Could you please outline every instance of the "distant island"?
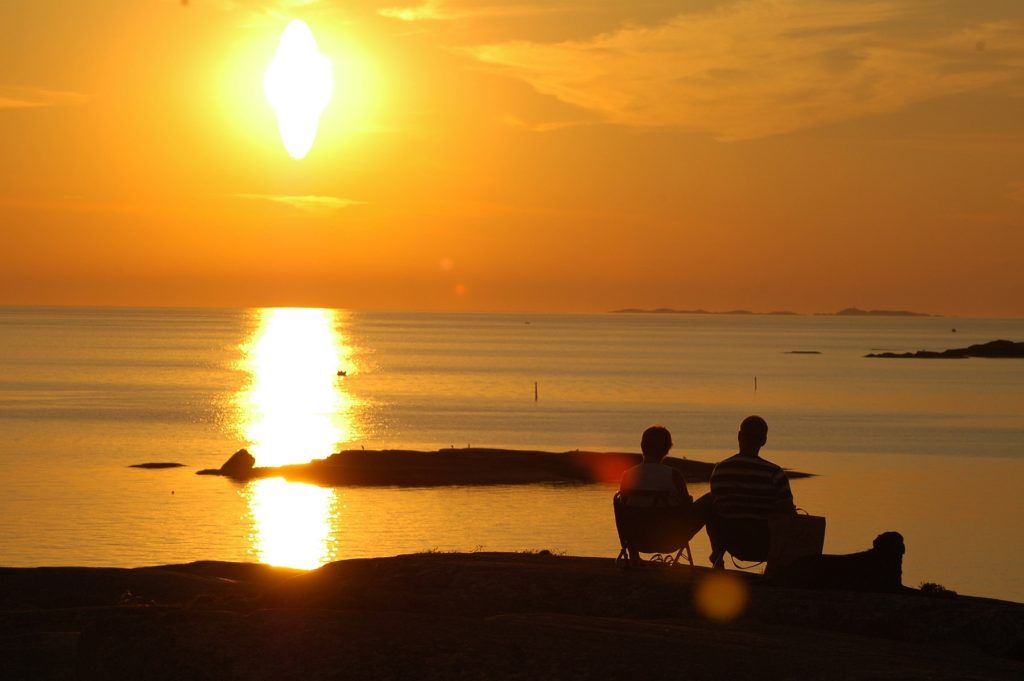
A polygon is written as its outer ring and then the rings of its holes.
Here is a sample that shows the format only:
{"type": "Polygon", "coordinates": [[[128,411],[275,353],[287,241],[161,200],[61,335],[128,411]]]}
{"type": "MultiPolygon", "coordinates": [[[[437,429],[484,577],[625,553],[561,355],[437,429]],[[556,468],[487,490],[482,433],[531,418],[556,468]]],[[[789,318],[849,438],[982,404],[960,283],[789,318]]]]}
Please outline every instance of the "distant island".
{"type": "MultiPolygon", "coordinates": [[[[630,308],[612,310],[611,313],[618,314],[669,314],[692,315],[754,315],[777,316],[804,316],[799,313],[787,310],[764,312],[759,312],[743,309],[723,311],[711,311],[703,309],[678,309],[661,307],[652,309],[630,308]]],[[[834,312],[812,313],[816,316],[854,316],[858,317],[869,316],[894,317],[933,317],[940,316],[928,313],[900,310],[865,310],[854,307],[850,307],[834,312]]]]}
{"type": "Polygon", "coordinates": [[[913,358],[936,359],[964,359],[973,357],[986,358],[1024,358],[1024,342],[1016,342],[1005,340],[997,340],[982,344],[977,344],[962,348],[949,349],[944,351],[935,351],[921,350],[914,352],[896,353],[892,352],[872,353],[864,356],[870,358],[913,358]]]}
{"type": "Polygon", "coordinates": [[[616,314],[629,313],[652,314],[678,314],[701,315],[768,315],[791,316],[798,316],[799,313],[788,311],[757,312],[749,310],[741,309],[725,311],[711,311],[703,309],[694,309],[690,310],[667,308],[644,309],[636,308],[624,308],[610,311],[616,314]]]}
{"type": "MultiPolygon", "coordinates": [[[[559,453],[535,451],[482,448],[450,449],[431,452],[405,450],[347,450],[308,463],[269,467],[256,467],[254,457],[244,449],[237,451],[218,469],[199,470],[198,475],[218,475],[241,481],[271,477],[277,477],[324,486],[380,486],[425,487],[457,485],[474,486],[555,483],[617,483],[626,469],[641,462],[641,454],[575,451],[559,453]]],[[[708,482],[715,463],[669,457],[663,463],[679,470],[688,482],[708,482]]],[[[789,471],[790,478],[810,477],[805,473],[789,471]]]]}
{"type": "Polygon", "coordinates": [[[914,317],[932,317],[939,316],[927,313],[900,310],[864,310],[854,307],[846,308],[830,315],[830,313],[820,313],[824,316],[861,316],[914,317]]]}

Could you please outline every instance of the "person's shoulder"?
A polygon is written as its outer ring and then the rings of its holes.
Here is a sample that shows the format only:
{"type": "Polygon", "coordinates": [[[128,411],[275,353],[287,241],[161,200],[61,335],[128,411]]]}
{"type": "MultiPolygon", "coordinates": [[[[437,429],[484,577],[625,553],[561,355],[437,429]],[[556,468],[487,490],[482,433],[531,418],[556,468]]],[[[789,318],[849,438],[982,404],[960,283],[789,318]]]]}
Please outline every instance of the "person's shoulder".
{"type": "Polygon", "coordinates": [[[735,454],[720,461],[713,467],[711,474],[711,478],[714,479],[719,476],[727,473],[733,466],[733,462],[739,454],[735,454]]]}
{"type": "Polygon", "coordinates": [[[747,472],[760,474],[769,473],[773,473],[782,469],[777,465],[759,456],[751,456],[738,453],[728,458],[723,460],[717,464],[712,474],[716,471],[728,471],[736,473],[747,472]]]}
{"type": "Polygon", "coordinates": [[[663,462],[642,462],[627,470],[636,470],[638,471],[643,470],[660,471],[665,469],[674,470],[676,468],[663,462]]]}
{"type": "Polygon", "coordinates": [[[660,478],[671,476],[679,471],[676,468],[661,462],[651,462],[638,465],[636,468],[638,474],[651,477],[660,478]]]}
{"type": "Polygon", "coordinates": [[[620,489],[624,489],[631,486],[633,481],[635,480],[643,464],[641,463],[629,468],[624,471],[620,477],[620,489]]]}
{"type": "Polygon", "coordinates": [[[771,461],[759,456],[757,459],[761,464],[775,471],[779,471],[783,470],[781,466],[771,461]]]}
{"type": "Polygon", "coordinates": [[[741,453],[737,453],[720,461],[716,464],[715,469],[722,468],[724,469],[732,467],[736,465],[742,465],[748,457],[744,457],[741,453]]]}
{"type": "Polygon", "coordinates": [[[659,490],[666,491],[674,488],[673,478],[679,473],[674,467],[660,463],[649,462],[640,464],[629,469],[623,473],[620,484],[620,489],[625,490],[659,490]]]}
{"type": "Polygon", "coordinates": [[[634,476],[640,474],[644,469],[645,464],[641,463],[631,467],[627,469],[623,472],[623,479],[627,476],[634,476]]]}

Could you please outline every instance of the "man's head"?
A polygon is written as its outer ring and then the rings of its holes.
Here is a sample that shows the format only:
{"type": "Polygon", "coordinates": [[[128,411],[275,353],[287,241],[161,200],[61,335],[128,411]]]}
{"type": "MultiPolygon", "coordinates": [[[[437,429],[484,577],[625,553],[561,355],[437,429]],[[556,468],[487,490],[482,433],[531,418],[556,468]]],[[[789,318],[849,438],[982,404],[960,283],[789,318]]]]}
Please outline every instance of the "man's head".
{"type": "Polygon", "coordinates": [[[752,415],[744,419],[741,424],[738,434],[738,439],[741,452],[756,454],[766,444],[768,428],[766,421],[760,416],[752,415]]]}
{"type": "Polygon", "coordinates": [[[656,463],[663,460],[673,445],[670,432],[664,427],[659,425],[653,425],[645,430],[642,436],[641,443],[641,448],[645,461],[656,463]]]}

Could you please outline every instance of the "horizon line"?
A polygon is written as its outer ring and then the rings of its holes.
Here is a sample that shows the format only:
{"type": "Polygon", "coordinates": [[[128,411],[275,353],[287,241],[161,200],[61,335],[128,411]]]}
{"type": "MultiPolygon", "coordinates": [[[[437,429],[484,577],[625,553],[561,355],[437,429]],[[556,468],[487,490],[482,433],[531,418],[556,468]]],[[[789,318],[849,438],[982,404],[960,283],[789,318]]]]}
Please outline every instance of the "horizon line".
{"type": "Polygon", "coordinates": [[[624,308],[588,311],[584,310],[474,309],[450,310],[435,308],[381,308],[293,304],[285,305],[215,305],[132,304],[76,303],[14,303],[0,302],[0,310],[5,308],[145,310],[249,310],[276,309],[313,309],[368,313],[425,314],[570,315],[617,315],[692,316],[823,317],[870,317],[938,319],[1024,319],[1024,314],[1016,315],[942,314],[880,308],[860,308],[848,306],[835,311],[798,312],[789,310],[758,311],[742,308],[724,310],[657,308],[624,308]],[[848,310],[858,310],[845,314],[840,314],[848,310]]]}

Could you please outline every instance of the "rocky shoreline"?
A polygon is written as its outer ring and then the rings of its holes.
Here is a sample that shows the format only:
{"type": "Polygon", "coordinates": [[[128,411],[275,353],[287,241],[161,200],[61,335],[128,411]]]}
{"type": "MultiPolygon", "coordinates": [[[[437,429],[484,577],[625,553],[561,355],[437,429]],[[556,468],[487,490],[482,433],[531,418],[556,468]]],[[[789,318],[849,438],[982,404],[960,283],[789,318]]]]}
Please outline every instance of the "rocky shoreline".
{"type": "MultiPolygon", "coordinates": [[[[397,486],[420,487],[459,485],[499,485],[553,483],[617,483],[625,470],[641,461],[641,454],[575,451],[559,453],[538,451],[480,448],[450,448],[430,452],[407,450],[346,450],[312,462],[274,467],[257,467],[253,456],[245,448],[236,452],[219,468],[196,471],[200,475],[218,475],[241,481],[270,477],[277,477],[324,486],[397,486]]],[[[688,482],[708,482],[715,463],[669,457],[663,463],[678,469],[688,482]]],[[[789,478],[810,477],[808,473],[789,471],[789,478]]]]}
{"type": "Polygon", "coordinates": [[[943,351],[934,351],[922,350],[902,353],[890,352],[872,353],[864,356],[870,358],[912,358],[935,359],[996,358],[1024,358],[1024,342],[1017,342],[1006,340],[996,340],[981,344],[976,344],[961,348],[948,349],[943,351]]]}
{"type": "Polygon", "coordinates": [[[815,591],[770,586],[760,575],[685,566],[619,570],[610,558],[567,557],[541,553],[422,554],[335,562],[309,572],[251,564],[207,562],[132,569],[96,568],[0,568],[0,674],[5,679],[61,680],[180,679],[212,680],[329,679],[595,679],[649,678],[722,679],[1024,679],[1024,605],[971,597],[930,598],[916,591],[903,594],[815,591]],[[730,618],[714,614],[713,604],[727,598],[738,593],[740,606],[730,618]],[[723,591],[714,585],[723,578],[730,586],[723,591]]]}

